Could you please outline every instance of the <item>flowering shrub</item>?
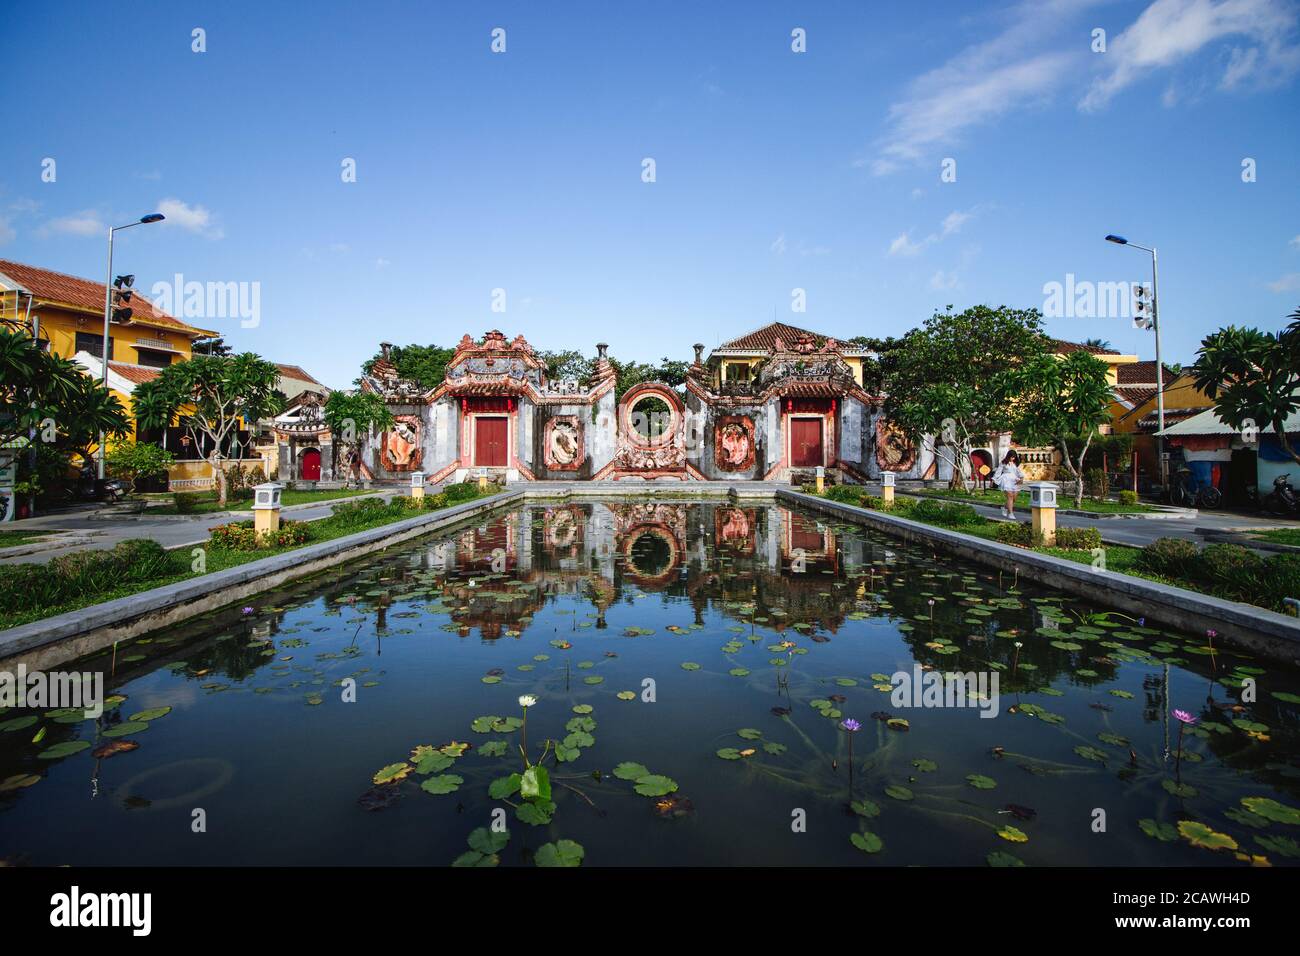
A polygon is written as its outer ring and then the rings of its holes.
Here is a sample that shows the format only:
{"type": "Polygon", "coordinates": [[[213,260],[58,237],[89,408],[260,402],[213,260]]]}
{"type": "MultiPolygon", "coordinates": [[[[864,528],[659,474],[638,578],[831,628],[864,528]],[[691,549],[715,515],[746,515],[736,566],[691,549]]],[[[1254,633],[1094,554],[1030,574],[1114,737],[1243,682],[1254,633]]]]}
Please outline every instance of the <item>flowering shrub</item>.
{"type": "Polygon", "coordinates": [[[1102,547],[1100,529],[1087,527],[1085,528],[1057,528],[1056,533],[1056,547],[1068,550],[1090,550],[1102,547]]]}
{"type": "Polygon", "coordinates": [[[300,545],[310,540],[310,531],[305,523],[285,520],[276,532],[263,534],[259,534],[255,529],[253,521],[236,522],[218,526],[209,529],[211,533],[210,547],[239,551],[251,551],[266,548],[279,548],[300,545]]]}

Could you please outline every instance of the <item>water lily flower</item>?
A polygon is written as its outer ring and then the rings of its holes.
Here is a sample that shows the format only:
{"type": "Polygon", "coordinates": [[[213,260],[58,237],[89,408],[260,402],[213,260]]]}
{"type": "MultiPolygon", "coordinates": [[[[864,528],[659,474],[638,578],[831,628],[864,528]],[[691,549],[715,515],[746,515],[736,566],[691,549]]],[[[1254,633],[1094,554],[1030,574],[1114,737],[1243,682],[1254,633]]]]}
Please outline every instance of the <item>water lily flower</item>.
{"type": "Polygon", "coordinates": [[[242,614],[246,616],[250,615],[255,613],[255,609],[251,606],[247,606],[242,608],[242,614]]]}
{"type": "Polygon", "coordinates": [[[521,695],[518,700],[521,707],[526,708],[536,705],[538,701],[537,697],[533,695],[521,695]]]}
{"type": "Polygon", "coordinates": [[[1018,641],[1016,641],[1015,643],[1014,641],[1014,646],[1018,649],[1022,647],[1023,647],[1023,643],[1018,641]]]}
{"type": "Polygon", "coordinates": [[[840,725],[842,729],[851,733],[860,730],[861,726],[860,722],[852,718],[845,718],[840,725]]]}
{"type": "Polygon", "coordinates": [[[1178,709],[1172,711],[1175,718],[1184,724],[1195,724],[1199,719],[1186,711],[1178,709]]]}

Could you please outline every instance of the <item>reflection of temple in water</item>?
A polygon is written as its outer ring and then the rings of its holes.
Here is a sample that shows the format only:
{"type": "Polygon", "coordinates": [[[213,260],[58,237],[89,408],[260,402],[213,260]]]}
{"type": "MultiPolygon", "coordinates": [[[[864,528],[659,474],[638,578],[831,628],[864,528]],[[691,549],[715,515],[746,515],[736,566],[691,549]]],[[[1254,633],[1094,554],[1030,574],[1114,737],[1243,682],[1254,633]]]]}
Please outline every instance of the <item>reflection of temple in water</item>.
{"type": "Polygon", "coordinates": [[[853,608],[857,590],[846,585],[846,567],[870,560],[865,554],[845,555],[845,548],[865,550],[866,544],[844,540],[822,521],[778,507],[712,503],[692,504],[598,502],[578,504],[533,503],[430,546],[423,556],[423,569],[442,578],[442,599],[459,634],[492,640],[521,634],[549,599],[574,595],[591,604],[595,628],[603,628],[608,607],[643,591],[689,598],[699,623],[711,601],[722,614],[779,631],[798,625],[815,639],[820,631],[836,632],[853,608]]]}

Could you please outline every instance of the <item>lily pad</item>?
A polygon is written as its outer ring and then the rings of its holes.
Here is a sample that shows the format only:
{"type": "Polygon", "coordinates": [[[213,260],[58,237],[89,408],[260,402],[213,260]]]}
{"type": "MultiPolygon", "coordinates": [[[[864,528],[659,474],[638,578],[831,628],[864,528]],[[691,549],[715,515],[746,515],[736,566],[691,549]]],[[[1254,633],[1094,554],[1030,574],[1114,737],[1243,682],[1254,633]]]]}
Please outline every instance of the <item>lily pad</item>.
{"type": "Polygon", "coordinates": [[[914,799],[914,793],[908,788],[903,785],[890,785],[885,788],[885,793],[892,798],[901,801],[909,801],[914,799]]]}
{"type": "Polygon", "coordinates": [[[1300,810],[1270,798],[1262,797],[1246,797],[1241,799],[1241,803],[1252,813],[1274,822],[1292,825],[1300,825],[1300,810]]]}
{"type": "Polygon", "coordinates": [[[40,751],[37,755],[38,759],[56,759],[68,756],[89,748],[90,742],[82,740],[73,740],[59,743],[40,751]]]}
{"type": "Polygon", "coordinates": [[[637,779],[634,789],[639,794],[652,797],[663,796],[678,790],[678,784],[670,778],[662,775],[651,774],[637,779]]]}
{"type": "Polygon", "coordinates": [[[148,729],[150,725],[146,722],[142,721],[128,721],[113,726],[103,731],[102,736],[107,737],[119,737],[141,732],[148,729]]]}
{"type": "Polygon", "coordinates": [[[987,790],[994,789],[997,785],[996,781],[989,777],[978,774],[969,774],[966,778],[967,782],[973,787],[977,789],[987,790]]]}
{"type": "Polygon", "coordinates": [[[1216,832],[1204,824],[1196,821],[1184,820],[1178,822],[1177,828],[1180,835],[1195,846],[1212,850],[1226,849],[1231,850],[1236,850],[1238,845],[1234,839],[1226,834],[1216,832]]]}
{"type": "Polygon", "coordinates": [[[565,839],[545,844],[538,848],[534,856],[534,863],[540,867],[576,867],[580,865],[585,855],[585,850],[581,845],[571,840],[565,839]]]}
{"type": "Polygon", "coordinates": [[[875,834],[867,831],[850,834],[850,840],[853,845],[860,850],[867,853],[872,854],[880,852],[883,847],[883,841],[875,834]]]}
{"type": "Polygon", "coordinates": [[[457,774],[444,774],[430,777],[421,784],[421,789],[431,794],[442,795],[455,792],[465,780],[457,774]]]}
{"type": "Polygon", "coordinates": [[[133,722],[137,721],[148,722],[164,716],[170,713],[172,708],[169,706],[148,709],[132,715],[127,719],[133,722]]]}
{"type": "Polygon", "coordinates": [[[620,779],[625,780],[636,780],[650,775],[650,771],[641,764],[633,762],[622,762],[615,767],[613,771],[614,775],[620,779]]]}

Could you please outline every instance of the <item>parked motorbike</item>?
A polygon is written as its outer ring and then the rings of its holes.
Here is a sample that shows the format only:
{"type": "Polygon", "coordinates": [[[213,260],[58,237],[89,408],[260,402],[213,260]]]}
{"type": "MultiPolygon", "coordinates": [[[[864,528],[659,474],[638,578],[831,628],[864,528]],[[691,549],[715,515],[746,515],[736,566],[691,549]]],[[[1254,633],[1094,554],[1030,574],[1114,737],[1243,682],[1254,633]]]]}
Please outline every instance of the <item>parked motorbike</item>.
{"type": "Polygon", "coordinates": [[[66,489],[66,497],[69,502],[86,502],[101,501],[116,502],[126,497],[132,490],[130,482],[122,479],[98,479],[93,471],[83,471],[77,481],[66,489]]]}
{"type": "Polygon", "coordinates": [[[1300,502],[1295,489],[1289,481],[1289,473],[1280,475],[1274,479],[1273,491],[1263,498],[1262,507],[1265,512],[1279,516],[1293,516],[1300,513],[1300,502]]]}
{"type": "Polygon", "coordinates": [[[1200,485],[1194,477],[1190,468],[1183,467],[1179,471],[1170,492],[1170,500],[1173,505],[1184,507],[1197,507],[1211,509],[1218,508],[1222,503],[1222,493],[1210,484],[1200,485]]]}

